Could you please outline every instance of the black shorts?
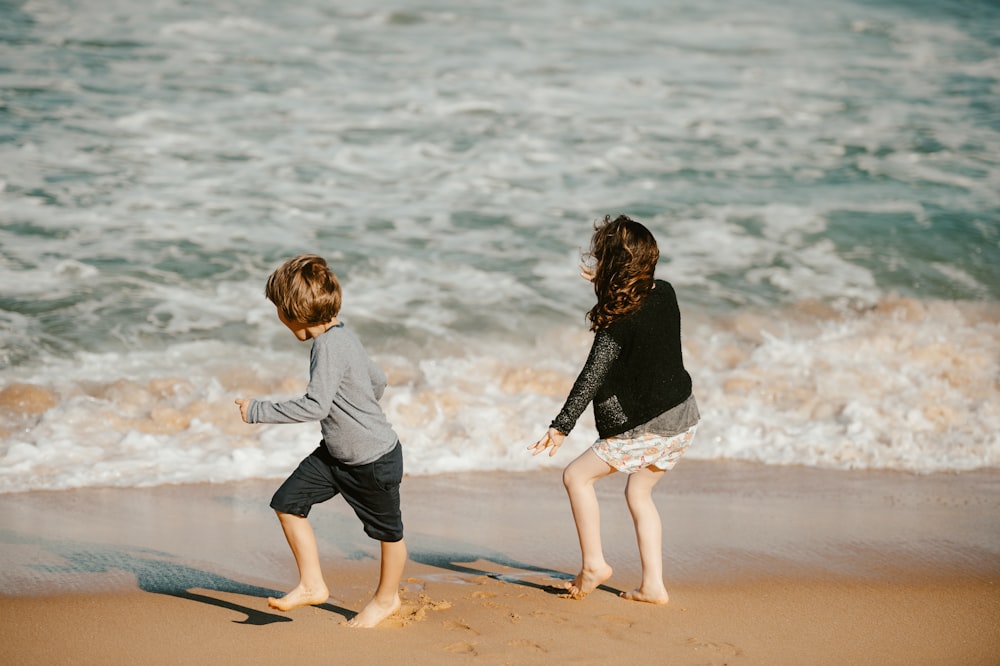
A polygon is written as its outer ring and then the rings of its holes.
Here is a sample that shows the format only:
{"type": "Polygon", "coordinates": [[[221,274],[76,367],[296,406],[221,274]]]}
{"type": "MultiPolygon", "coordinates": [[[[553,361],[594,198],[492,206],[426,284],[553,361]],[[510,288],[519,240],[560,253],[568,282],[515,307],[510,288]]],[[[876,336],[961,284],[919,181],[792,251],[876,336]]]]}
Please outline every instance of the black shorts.
{"type": "Polygon", "coordinates": [[[346,465],[334,459],[322,443],[312,454],[305,458],[273,495],[270,505],[275,511],[306,517],[314,504],[321,503],[341,494],[363,523],[365,533],[375,540],[398,543],[403,537],[399,488],[403,474],[402,446],[398,442],[392,450],[371,463],[354,466],[346,465]]]}

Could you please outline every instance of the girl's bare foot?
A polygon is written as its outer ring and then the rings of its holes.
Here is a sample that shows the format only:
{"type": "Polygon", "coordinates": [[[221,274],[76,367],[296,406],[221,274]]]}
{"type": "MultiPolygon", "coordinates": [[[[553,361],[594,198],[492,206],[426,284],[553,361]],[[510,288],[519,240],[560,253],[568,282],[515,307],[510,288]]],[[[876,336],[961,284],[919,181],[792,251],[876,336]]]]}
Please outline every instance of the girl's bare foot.
{"type": "Polygon", "coordinates": [[[354,617],[345,624],[348,626],[358,628],[372,628],[397,611],[401,605],[401,599],[397,593],[392,600],[387,604],[383,604],[374,598],[354,617]]]}
{"type": "Polygon", "coordinates": [[[320,604],[326,602],[329,597],[328,589],[324,586],[320,588],[313,589],[304,587],[301,584],[282,597],[277,599],[272,597],[268,597],[268,605],[272,608],[283,611],[288,611],[303,606],[320,604]]]}
{"type": "Polygon", "coordinates": [[[664,605],[668,603],[669,597],[665,589],[662,588],[656,592],[650,593],[645,591],[641,588],[637,588],[630,591],[621,593],[620,596],[625,599],[655,604],[660,605],[664,605]]]}
{"type": "Polygon", "coordinates": [[[611,577],[613,570],[606,562],[603,566],[593,570],[586,569],[582,569],[578,575],[573,581],[565,583],[564,587],[568,592],[568,596],[574,599],[581,599],[583,598],[611,577]]]}

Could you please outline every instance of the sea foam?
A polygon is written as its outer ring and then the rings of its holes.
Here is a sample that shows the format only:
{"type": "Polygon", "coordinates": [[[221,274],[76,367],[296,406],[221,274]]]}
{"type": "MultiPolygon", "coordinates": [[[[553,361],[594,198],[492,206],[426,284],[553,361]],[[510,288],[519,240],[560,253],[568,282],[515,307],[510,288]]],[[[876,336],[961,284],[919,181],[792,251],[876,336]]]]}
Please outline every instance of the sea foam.
{"type": "MultiPolygon", "coordinates": [[[[992,399],[999,367],[1000,315],[995,306],[889,297],[862,311],[838,310],[812,300],[783,310],[763,309],[724,315],[687,312],[683,344],[704,421],[688,456],[698,459],[732,459],[844,469],[889,469],[925,473],[1000,466],[1000,410],[992,399]]],[[[88,355],[10,385],[0,393],[0,426],[4,438],[0,490],[54,489],[96,485],[143,485],[283,476],[319,442],[317,424],[249,426],[240,422],[235,397],[293,397],[305,390],[306,347],[260,352],[219,343],[187,343],[153,356],[150,352],[88,355]]],[[[590,336],[582,327],[542,331],[530,347],[494,343],[490,348],[429,344],[420,355],[375,352],[391,383],[381,403],[404,444],[407,472],[424,474],[478,470],[523,470],[562,465],[597,436],[588,410],[558,458],[531,457],[526,450],[557,413],[587,352],[590,336]]]]}

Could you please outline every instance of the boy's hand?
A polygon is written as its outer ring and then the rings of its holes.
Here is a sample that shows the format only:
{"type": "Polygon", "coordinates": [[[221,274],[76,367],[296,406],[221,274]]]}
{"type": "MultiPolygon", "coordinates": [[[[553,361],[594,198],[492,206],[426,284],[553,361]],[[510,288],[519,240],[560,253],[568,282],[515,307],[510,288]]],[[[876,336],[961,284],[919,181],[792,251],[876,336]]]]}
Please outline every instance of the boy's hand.
{"type": "Polygon", "coordinates": [[[527,449],[533,451],[532,455],[535,456],[550,447],[549,456],[554,456],[566,437],[567,436],[554,428],[549,428],[545,435],[527,449]]]}
{"type": "Polygon", "coordinates": [[[242,419],[245,423],[250,423],[247,419],[247,413],[250,400],[248,399],[237,398],[235,401],[235,404],[239,405],[241,415],[242,419]]]}

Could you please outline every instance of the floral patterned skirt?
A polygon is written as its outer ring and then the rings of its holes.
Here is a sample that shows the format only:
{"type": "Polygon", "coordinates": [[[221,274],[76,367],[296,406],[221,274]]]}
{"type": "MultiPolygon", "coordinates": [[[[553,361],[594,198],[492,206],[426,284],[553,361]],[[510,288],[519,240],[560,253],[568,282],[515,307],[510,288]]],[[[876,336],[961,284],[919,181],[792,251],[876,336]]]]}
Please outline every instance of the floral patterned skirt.
{"type": "Polygon", "coordinates": [[[648,433],[632,438],[616,438],[599,439],[591,446],[597,456],[618,471],[632,473],[646,467],[652,466],[665,471],[672,469],[676,463],[689,447],[697,429],[697,423],[685,431],[679,434],[667,436],[648,433]]]}

